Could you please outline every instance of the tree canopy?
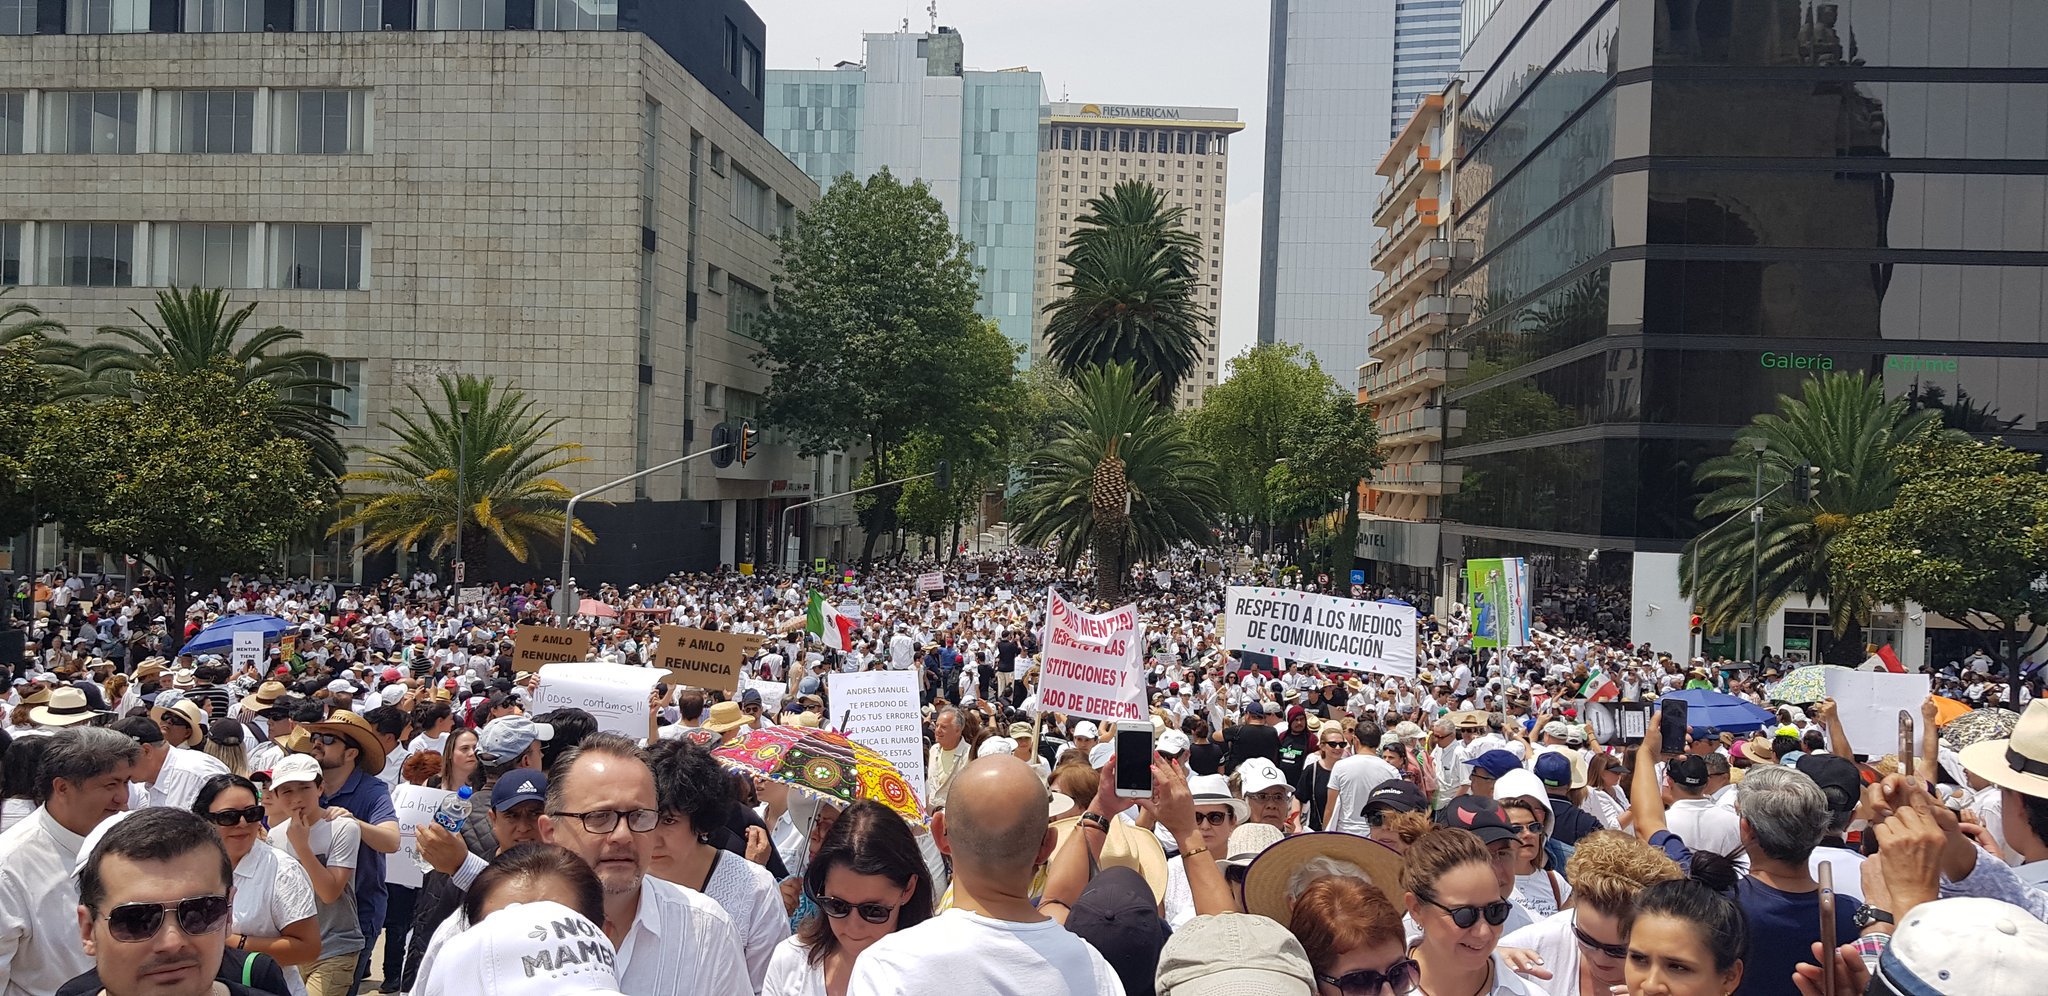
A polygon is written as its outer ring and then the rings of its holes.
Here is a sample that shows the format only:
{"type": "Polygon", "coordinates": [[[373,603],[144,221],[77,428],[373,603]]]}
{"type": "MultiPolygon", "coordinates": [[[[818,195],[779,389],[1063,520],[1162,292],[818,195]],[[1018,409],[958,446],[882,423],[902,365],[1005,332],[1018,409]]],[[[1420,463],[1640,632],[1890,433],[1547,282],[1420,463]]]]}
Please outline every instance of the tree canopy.
{"type": "Polygon", "coordinates": [[[1089,200],[1061,261],[1071,272],[1059,285],[1061,295],[1042,309],[1049,317],[1045,333],[1050,359],[1069,376],[1089,367],[1133,363],[1141,378],[1152,381],[1155,401],[1169,405],[1178,387],[1194,372],[1210,329],[1211,316],[1200,302],[1199,240],[1181,226],[1185,209],[1167,205],[1161,191],[1142,181],[1124,181],[1104,195],[1089,200]]]}

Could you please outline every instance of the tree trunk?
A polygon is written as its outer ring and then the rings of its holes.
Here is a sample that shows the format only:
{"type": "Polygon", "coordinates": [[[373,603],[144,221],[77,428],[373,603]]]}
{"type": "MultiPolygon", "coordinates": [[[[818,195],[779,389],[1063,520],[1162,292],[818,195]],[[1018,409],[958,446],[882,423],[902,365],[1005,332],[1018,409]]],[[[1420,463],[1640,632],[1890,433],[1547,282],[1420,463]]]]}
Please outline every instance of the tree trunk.
{"type": "Polygon", "coordinates": [[[1854,667],[1863,663],[1868,658],[1864,652],[1865,630],[1861,620],[1852,617],[1843,631],[1835,640],[1826,655],[1822,655],[1825,662],[1854,667]]]}
{"type": "Polygon", "coordinates": [[[1098,529],[1094,540],[1095,572],[1094,597],[1112,607],[1122,602],[1125,567],[1119,540],[1107,530],[1098,529]]]}

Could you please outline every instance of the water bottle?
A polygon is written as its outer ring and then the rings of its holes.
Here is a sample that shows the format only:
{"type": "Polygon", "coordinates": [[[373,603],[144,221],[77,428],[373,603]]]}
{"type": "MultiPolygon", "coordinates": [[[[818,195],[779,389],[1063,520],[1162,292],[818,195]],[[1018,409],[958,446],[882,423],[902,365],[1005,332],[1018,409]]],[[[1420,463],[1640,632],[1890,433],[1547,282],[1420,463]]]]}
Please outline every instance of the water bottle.
{"type": "MultiPolygon", "coordinates": [[[[461,835],[471,811],[472,787],[464,785],[455,793],[447,797],[438,805],[433,817],[433,822],[452,834],[461,835]]],[[[415,844],[414,862],[422,873],[429,873],[435,870],[415,844]]]]}

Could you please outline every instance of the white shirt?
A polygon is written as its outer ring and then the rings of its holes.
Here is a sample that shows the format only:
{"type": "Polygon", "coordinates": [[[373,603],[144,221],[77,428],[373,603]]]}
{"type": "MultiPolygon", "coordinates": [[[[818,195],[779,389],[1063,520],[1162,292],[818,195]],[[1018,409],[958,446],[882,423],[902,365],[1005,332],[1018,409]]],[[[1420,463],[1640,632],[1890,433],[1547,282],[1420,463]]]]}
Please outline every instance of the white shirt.
{"type": "MultiPolygon", "coordinates": [[[[287,859],[278,850],[259,841],[234,869],[233,908],[230,931],[257,937],[279,937],[287,926],[317,916],[317,901],[310,879],[296,860],[287,859]]],[[[281,966],[292,996],[305,996],[305,989],[299,971],[294,966],[281,966]]]]}
{"type": "Polygon", "coordinates": [[[1330,768],[1327,788],[1336,793],[1336,809],[1324,814],[1328,829],[1363,836],[1369,835],[1370,825],[1363,812],[1369,794],[1385,783],[1399,779],[1399,773],[1387,762],[1374,754],[1355,754],[1339,760],[1330,768]]]}
{"type": "Polygon", "coordinates": [[[1498,946],[1531,949],[1541,957],[1543,969],[1552,974],[1548,984],[1556,985],[1562,991],[1576,990],[1582,949],[1573,932],[1576,921],[1576,912],[1569,909],[1502,936],[1498,946]]]}
{"type": "Polygon", "coordinates": [[[1820,865],[1825,862],[1831,865],[1833,886],[1837,894],[1853,897],[1861,903],[1864,899],[1861,872],[1861,867],[1866,859],[1861,853],[1834,846],[1822,845],[1814,849],[1808,860],[1809,871],[1817,877],[1820,865]]]}
{"type": "Polygon", "coordinates": [[[1681,799],[1673,802],[1666,812],[1667,829],[1695,850],[1705,850],[1731,856],[1740,847],[1739,818],[1732,810],[1717,805],[1709,799],[1681,799]]]}
{"type": "Polygon", "coordinates": [[[131,782],[129,809],[134,810],[152,806],[166,806],[190,811],[204,782],[217,775],[230,773],[226,765],[203,751],[195,749],[170,748],[154,783],[131,782]]]}
{"type": "Polygon", "coordinates": [[[66,829],[40,807],[27,818],[0,835],[0,994],[7,996],[49,996],[70,979],[95,967],[93,958],[83,952],[77,924],[78,891],[73,869],[83,837],[66,829]]]}
{"type": "Polygon", "coordinates": [[[772,953],[778,944],[790,936],[789,917],[785,912],[776,882],[766,869],[738,855],[721,851],[703,893],[724,909],[740,942],[753,989],[760,992],[772,953]]]}
{"type": "Polygon", "coordinates": [[[809,948],[798,938],[793,936],[783,940],[773,948],[760,996],[828,996],[823,963],[812,964],[809,959],[809,948]]]}
{"type": "Polygon", "coordinates": [[[1093,947],[1052,919],[1028,924],[996,920],[955,907],[916,926],[886,936],[867,949],[855,963],[848,989],[849,996],[955,996],[970,993],[980,996],[1125,996],[1119,977],[1093,947]]]}

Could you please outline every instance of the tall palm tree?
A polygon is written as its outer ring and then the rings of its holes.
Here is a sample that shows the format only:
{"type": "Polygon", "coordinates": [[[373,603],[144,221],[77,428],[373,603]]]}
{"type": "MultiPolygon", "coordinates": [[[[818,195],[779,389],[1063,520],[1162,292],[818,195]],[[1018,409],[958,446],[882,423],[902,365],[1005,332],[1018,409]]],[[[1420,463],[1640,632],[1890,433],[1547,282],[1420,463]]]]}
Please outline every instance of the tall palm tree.
{"type": "Polygon", "coordinates": [[[219,357],[232,361],[244,385],[259,381],[271,387],[274,399],[265,415],[279,434],[306,443],[322,471],[333,478],[346,470],[346,455],[334,432],[342,413],[325,399],[346,386],[319,373],[332,362],[325,352],[295,346],[304,337],[298,330],[276,325],[258,331],[236,344],[256,305],[229,312],[229,297],[224,291],[195,288],[185,291],[173,288],[157,293],[156,320],[131,309],[143,327],[107,326],[98,329],[104,339],[73,347],[62,363],[68,374],[60,384],[60,392],[71,396],[124,397],[135,392],[135,375],[148,371],[191,373],[206,369],[219,357]]]}
{"type": "Polygon", "coordinates": [[[1069,567],[1086,551],[1094,551],[1095,597],[1113,604],[1122,600],[1123,580],[1132,562],[1164,553],[1173,544],[1184,541],[1208,543],[1224,509],[1224,500],[1214,465],[1192,438],[1180,417],[1153,399],[1152,381],[1141,378],[1131,363],[1083,369],[1076,377],[1073,397],[1063,403],[1054,440],[1033,455],[1026,472],[1029,483],[1017,498],[1019,543],[1036,546],[1053,540],[1059,562],[1069,567]]]}
{"type": "Polygon", "coordinates": [[[4,346],[24,337],[39,336],[48,339],[61,335],[65,329],[58,322],[44,317],[36,307],[24,301],[9,302],[4,298],[16,288],[14,286],[0,287],[0,346],[4,346]]]}
{"type": "Polygon", "coordinates": [[[1886,399],[1882,382],[1861,373],[1838,373],[1807,379],[1800,397],[1780,396],[1777,412],[1760,414],[1739,433],[1729,453],[1704,462],[1695,477],[1711,490],[1696,504],[1700,522],[1725,522],[1754,503],[1760,473],[1764,501],[1759,544],[1752,544],[1752,531],[1734,524],[1715,532],[1681,557],[1681,593],[1692,597],[1709,629],[1725,629],[1774,610],[1794,594],[1825,598],[1843,655],[1850,664],[1863,659],[1861,633],[1874,605],[1868,592],[1837,579],[1831,569],[1831,545],[1855,517],[1890,507],[1899,490],[1903,449],[1943,431],[1938,412],[1914,410],[1906,398],[1886,399]],[[1802,464],[1816,468],[1817,486],[1811,500],[1799,501],[1794,474],[1802,464]],[[1698,592],[1692,590],[1693,559],[1698,562],[1698,592]],[[1751,600],[1752,573],[1757,591],[1754,607],[1751,600]]]}
{"type": "MultiPolygon", "coordinates": [[[[342,483],[372,485],[374,489],[349,496],[358,506],[330,529],[330,536],[363,527],[362,548],[374,551],[408,549],[424,539],[430,542],[429,557],[436,557],[455,540],[458,521],[465,536],[489,536],[521,562],[529,562],[532,542],[560,536],[570,489],[547,474],[588,459],[574,454],[579,444],[550,441],[549,435],[562,419],[535,410],[537,403],[517,389],[497,386],[493,378],[440,376],[438,407],[416,386],[408,388],[422,410],[394,412],[399,424],[381,424],[401,440],[394,449],[370,455],[371,469],[343,476],[342,483]],[[456,474],[459,453],[462,473],[456,474]]],[[[592,543],[594,535],[578,521],[573,530],[574,537],[592,543]]]]}
{"type": "Polygon", "coordinates": [[[1046,332],[1050,356],[1063,372],[1073,375],[1085,367],[1132,362],[1141,376],[1154,381],[1154,397],[1166,404],[1199,362],[1210,316],[1199,302],[1199,240],[1180,225],[1185,209],[1167,206],[1158,189],[1140,181],[1126,181],[1104,196],[1091,199],[1062,261],[1072,272],[1059,286],[1064,294],[1043,309],[1050,316],[1046,332]]]}

